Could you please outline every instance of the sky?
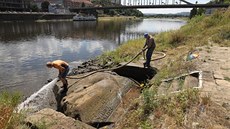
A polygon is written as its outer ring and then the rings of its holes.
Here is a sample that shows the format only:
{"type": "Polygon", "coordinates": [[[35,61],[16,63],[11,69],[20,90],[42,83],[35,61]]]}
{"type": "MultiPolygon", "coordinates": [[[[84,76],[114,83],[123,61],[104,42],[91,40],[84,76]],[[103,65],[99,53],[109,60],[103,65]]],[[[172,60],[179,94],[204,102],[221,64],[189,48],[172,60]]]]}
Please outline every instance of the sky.
{"type": "MultiPolygon", "coordinates": [[[[184,8],[180,9],[176,8],[171,9],[167,8],[169,9],[152,9],[148,8],[150,9],[137,9],[139,10],[143,13],[145,14],[148,13],[162,14],[166,14],[171,13],[173,14],[181,12],[190,12],[191,8],[184,8]]],[[[210,1],[211,0],[185,0],[191,3],[194,3],[195,5],[196,1],[198,1],[198,4],[204,4],[210,1]]],[[[179,0],[168,0],[170,4],[171,3],[173,2],[171,1],[177,1],[179,4],[179,0]]],[[[122,4],[123,3],[125,0],[122,0],[122,4]]],[[[128,0],[126,0],[126,2],[130,1],[128,0]]],[[[166,0],[161,0],[165,2],[166,0]]],[[[148,1],[152,1],[154,0],[150,0],[148,1]]],[[[157,0],[158,3],[159,0],[157,0]]],[[[146,1],[148,0],[144,0],[146,1]]]]}

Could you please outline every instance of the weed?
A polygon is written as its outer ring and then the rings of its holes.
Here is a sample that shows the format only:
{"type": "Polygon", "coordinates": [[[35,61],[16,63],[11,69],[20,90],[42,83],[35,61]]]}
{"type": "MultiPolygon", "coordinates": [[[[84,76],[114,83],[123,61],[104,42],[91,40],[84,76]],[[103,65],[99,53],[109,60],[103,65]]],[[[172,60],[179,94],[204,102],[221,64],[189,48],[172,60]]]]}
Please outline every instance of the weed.
{"type": "Polygon", "coordinates": [[[142,121],[140,125],[142,129],[152,129],[152,127],[151,123],[147,120],[146,121],[142,121]]]}
{"type": "Polygon", "coordinates": [[[211,49],[205,50],[207,51],[207,53],[211,53],[211,49]]]}
{"type": "Polygon", "coordinates": [[[230,78],[228,77],[224,77],[224,81],[225,80],[230,82],[230,78]]]}
{"type": "Polygon", "coordinates": [[[156,89],[150,89],[152,90],[146,89],[145,89],[142,94],[143,96],[143,114],[142,114],[145,119],[141,119],[143,120],[143,123],[142,124],[147,126],[148,124],[144,123],[146,122],[146,118],[150,113],[154,112],[154,114],[156,118],[160,118],[164,114],[166,114],[174,118],[179,126],[183,124],[184,117],[188,109],[193,106],[199,104],[199,94],[198,90],[194,89],[186,89],[186,90],[173,95],[174,94],[165,95],[161,96],[157,96],[156,93],[156,89]]]}
{"type": "Polygon", "coordinates": [[[12,128],[17,125],[19,124],[19,123],[22,119],[22,114],[16,113],[13,112],[15,107],[16,107],[20,100],[21,96],[21,94],[16,92],[15,93],[11,93],[4,91],[0,93],[0,120],[1,118],[0,124],[0,128],[6,128],[4,129],[12,128]]]}
{"type": "Polygon", "coordinates": [[[48,125],[47,125],[46,121],[42,120],[37,123],[35,123],[36,127],[40,129],[48,129],[48,125]]]}
{"type": "Polygon", "coordinates": [[[207,105],[211,103],[211,96],[208,94],[201,96],[200,101],[200,105],[207,105]]]}
{"type": "Polygon", "coordinates": [[[230,68],[226,68],[220,67],[220,69],[225,70],[230,70],[230,68]]]}
{"type": "Polygon", "coordinates": [[[179,84],[178,82],[179,88],[181,91],[184,85],[185,77],[180,77],[178,80],[179,84]]]}
{"type": "Polygon", "coordinates": [[[169,44],[170,44],[174,47],[181,45],[182,42],[185,41],[185,36],[182,31],[174,31],[176,32],[172,32],[169,39],[169,44]]]}
{"type": "Polygon", "coordinates": [[[144,111],[143,113],[145,116],[150,114],[155,108],[157,103],[156,104],[155,98],[156,94],[156,90],[152,90],[144,89],[142,93],[143,97],[143,102],[144,100],[143,107],[143,111],[144,111]]]}

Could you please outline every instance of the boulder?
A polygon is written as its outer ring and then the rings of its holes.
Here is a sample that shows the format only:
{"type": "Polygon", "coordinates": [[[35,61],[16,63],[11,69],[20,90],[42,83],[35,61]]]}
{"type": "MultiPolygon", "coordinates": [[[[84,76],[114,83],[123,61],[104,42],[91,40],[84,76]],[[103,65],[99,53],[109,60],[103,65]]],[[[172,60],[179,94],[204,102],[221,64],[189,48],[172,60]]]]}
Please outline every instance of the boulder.
{"type": "Polygon", "coordinates": [[[106,72],[98,72],[80,80],[74,79],[69,79],[68,82],[69,83],[68,90],[65,97],[62,99],[61,103],[61,107],[64,114],[73,118],[78,119],[85,123],[90,122],[103,122],[107,121],[109,117],[120,103],[122,99],[122,98],[131,88],[132,87],[136,85],[137,86],[138,85],[128,78],[106,72]]]}
{"type": "Polygon", "coordinates": [[[25,123],[32,128],[40,128],[57,129],[95,129],[95,128],[79,121],[74,119],[70,117],[68,117],[63,114],[52,109],[46,108],[45,108],[29,116],[25,119],[25,123]]]}
{"type": "Polygon", "coordinates": [[[199,82],[198,78],[190,75],[189,75],[185,77],[184,85],[183,89],[191,88],[198,87],[199,86],[199,82]]]}

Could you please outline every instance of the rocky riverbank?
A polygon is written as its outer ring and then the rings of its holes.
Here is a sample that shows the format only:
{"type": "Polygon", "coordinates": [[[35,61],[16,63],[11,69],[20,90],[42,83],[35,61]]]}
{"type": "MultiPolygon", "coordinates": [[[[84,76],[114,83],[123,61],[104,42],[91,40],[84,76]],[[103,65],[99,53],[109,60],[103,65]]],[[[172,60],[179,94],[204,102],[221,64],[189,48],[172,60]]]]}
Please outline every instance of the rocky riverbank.
{"type": "MultiPolygon", "coordinates": [[[[68,79],[69,84],[67,93],[63,94],[59,94],[55,92],[58,104],[57,111],[50,109],[44,109],[26,118],[26,123],[35,127],[39,127],[39,121],[43,121],[48,128],[79,128],[79,127],[87,129],[94,128],[103,128],[103,127],[120,129],[130,125],[127,122],[129,121],[130,113],[137,109],[141,105],[140,101],[140,97],[143,87],[141,87],[142,82],[138,82],[123,76],[118,75],[115,71],[103,72],[95,72],[94,74],[80,78],[83,76],[93,72],[93,71],[105,68],[110,68],[114,66],[114,63],[109,62],[105,63],[107,65],[102,65],[96,60],[91,60],[81,64],[71,72],[72,79],[68,79]],[[45,117],[45,120],[41,120],[45,117]]],[[[201,113],[200,115],[195,117],[195,112],[190,112],[191,117],[187,117],[188,121],[187,125],[190,127],[206,126],[204,124],[208,122],[207,119],[212,123],[215,128],[223,128],[230,126],[228,121],[230,116],[229,111],[229,107],[230,100],[228,97],[229,90],[228,86],[230,83],[227,78],[230,76],[228,69],[230,69],[229,63],[230,61],[227,57],[221,55],[228,55],[230,51],[229,47],[218,47],[216,46],[212,47],[207,47],[197,48],[199,56],[198,58],[192,60],[191,62],[196,65],[195,69],[202,71],[202,86],[199,87],[198,74],[194,73],[190,74],[193,76],[188,76],[189,74],[174,78],[180,80],[169,84],[173,84],[167,88],[162,88],[165,86],[160,86],[158,90],[158,94],[169,94],[165,92],[176,92],[181,85],[188,86],[198,87],[203,97],[207,97],[207,94],[212,94],[211,98],[212,102],[204,102],[204,98],[201,97],[203,103],[199,106],[202,110],[198,109],[197,112],[201,113]],[[183,78],[185,84],[180,85],[183,78]],[[200,121],[194,122],[197,117],[200,121]],[[210,109],[216,112],[209,112],[210,109]],[[210,103],[209,107],[206,103],[210,103]],[[223,124],[218,124],[219,121],[223,124]]],[[[142,72],[146,73],[146,68],[143,68],[141,64],[144,60],[140,58],[136,64],[131,63],[122,71],[127,72],[131,68],[132,70],[139,69],[138,74],[142,72]]],[[[151,65],[155,67],[155,69],[162,69],[161,65],[167,63],[167,58],[156,62],[152,62],[151,65]]],[[[164,128],[173,123],[164,122],[164,128]]],[[[62,83],[58,82],[56,88],[60,87],[62,83]]],[[[170,119],[170,117],[166,117],[165,119],[170,119]]],[[[164,81],[170,81],[170,79],[164,81]]]]}
{"type": "MultiPolygon", "coordinates": [[[[145,80],[151,78],[146,78],[142,80],[133,80],[136,78],[131,78],[127,75],[128,76],[121,76],[118,74],[127,73],[131,73],[127,71],[132,71],[140,74],[140,76],[148,74],[153,74],[152,78],[156,72],[154,69],[147,69],[137,65],[129,65],[129,64],[122,69],[119,68],[112,71],[108,70],[107,72],[105,69],[108,69],[112,67],[116,67],[121,66],[112,62],[107,62],[102,65],[99,60],[95,59],[94,60],[90,60],[83,63],[76,68],[72,69],[72,71],[68,77],[68,91],[65,93],[60,93],[58,92],[63,83],[59,82],[57,83],[53,90],[56,97],[56,106],[51,109],[47,108],[35,113],[31,112],[33,115],[28,117],[26,120],[26,123],[38,128],[39,124],[36,123],[41,120],[42,117],[46,117],[46,115],[52,115],[54,121],[47,118],[48,123],[45,124],[49,124],[53,125],[50,128],[55,128],[59,127],[66,128],[72,128],[72,124],[68,124],[62,121],[58,121],[59,117],[62,117],[61,114],[56,112],[55,109],[59,112],[64,113],[67,117],[63,117],[63,119],[71,119],[69,117],[74,118],[81,125],[82,128],[89,128],[84,124],[97,128],[107,126],[112,126],[125,114],[125,110],[128,110],[130,104],[134,98],[138,98],[140,94],[140,83],[145,80]],[[59,122],[66,125],[54,125],[50,124],[53,122],[59,122]],[[100,72],[101,68],[105,70],[100,72]],[[51,113],[46,114],[49,110],[51,113]],[[82,126],[81,122],[83,122],[82,126]]],[[[30,108],[28,106],[27,110],[30,108]]]]}

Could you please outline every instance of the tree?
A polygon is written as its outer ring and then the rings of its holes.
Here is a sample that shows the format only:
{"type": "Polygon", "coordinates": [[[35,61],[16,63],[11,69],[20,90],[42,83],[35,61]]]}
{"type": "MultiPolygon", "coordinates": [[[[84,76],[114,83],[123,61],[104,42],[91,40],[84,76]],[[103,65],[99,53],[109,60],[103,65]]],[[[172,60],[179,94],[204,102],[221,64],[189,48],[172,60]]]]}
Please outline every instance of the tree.
{"type": "Polygon", "coordinates": [[[50,3],[47,1],[45,1],[41,3],[41,8],[43,12],[48,12],[48,10],[50,3]]]}
{"type": "Polygon", "coordinates": [[[39,10],[38,6],[35,4],[31,5],[30,5],[29,9],[33,12],[38,12],[39,10]]]}
{"type": "Polygon", "coordinates": [[[205,9],[203,8],[198,8],[197,13],[197,15],[201,15],[205,13],[205,9]]]}
{"type": "Polygon", "coordinates": [[[197,8],[193,8],[190,12],[190,16],[189,17],[190,19],[194,17],[196,14],[197,16],[197,8]]]}

